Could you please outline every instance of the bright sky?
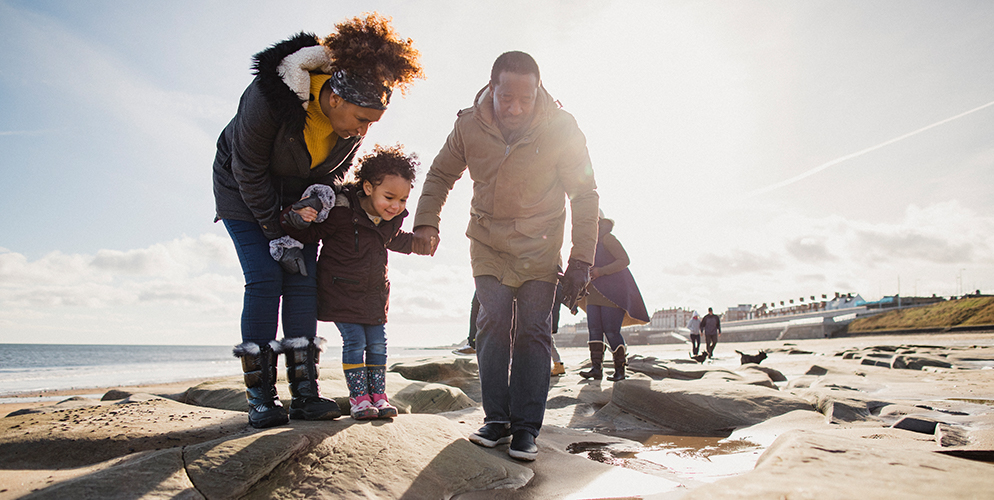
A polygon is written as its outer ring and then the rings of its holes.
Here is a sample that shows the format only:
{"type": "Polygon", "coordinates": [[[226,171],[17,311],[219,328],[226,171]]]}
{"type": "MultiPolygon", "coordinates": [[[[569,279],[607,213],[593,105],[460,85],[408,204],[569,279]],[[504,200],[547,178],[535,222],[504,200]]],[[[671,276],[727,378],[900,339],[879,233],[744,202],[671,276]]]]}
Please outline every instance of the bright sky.
{"type": "MultiPolygon", "coordinates": [[[[455,116],[486,83],[494,58],[508,49],[530,52],[540,64],[545,86],[578,121],[588,140],[602,203],[632,261],[631,267],[650,311],[673,307],[706,310],[841,292],[872,300],[885,295],[948,295],[972,291],[994,292],[994,105],[994,56],[994,3],[981,1],[549,1],[319,1],[0,1],[0,278],[0,343],[237,344],[243,281],[231,241],[220,224],[214,224],[211,166],[217,138],[250,80],[250,55],[301,30],[326,35],[337,21],[374,9],[393,18],[396,29],[420,48],[428,78],[394,103],[368,136],[365,145],[403,143],[423,160],[423,171],[409,207],[413,213],[423,175],[451,129],[455,116]]],[[[388,334],[394,346],[447,345],[465,338],[473,286],[465,235],[471,185],[463,178],[442,213],[442,244],[435,257],[391,255],[392,298],[388,334]]],[[[318,332],[334,343],[341,341],[335,325],[321,324],[318,332]]]]}

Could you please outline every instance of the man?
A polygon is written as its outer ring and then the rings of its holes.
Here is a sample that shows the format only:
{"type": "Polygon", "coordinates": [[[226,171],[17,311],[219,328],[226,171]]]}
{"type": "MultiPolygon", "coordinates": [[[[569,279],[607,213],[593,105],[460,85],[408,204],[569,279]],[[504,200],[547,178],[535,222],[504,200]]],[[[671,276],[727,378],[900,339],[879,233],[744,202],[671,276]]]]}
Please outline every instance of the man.
{"type": "Polygon", "coordinates": [[[488,85],[477,94],[472,107],[459,111],[455,126],[427,173],[414,221],[416,244],[433,253],[438,243],[440,212],[451,188],[468,167],[474,188],[467,231],[477,296],[481,304],[476,344],[486,425],[469,437],[472,442],[490,448],[510,441],[509,454],[518,460],[534,460],[538,451],[535,441],[542,425],[550,381],[551,319],[565,226],[565,200],[569,197],[572,223],[570,257],[562,282],[574,301],[589,281],[589,269],[594,257],[597,234],[598,196],[584,136],[571,115],[561,109],[541,84],[538,64],[524,52],[508,52],[496,58],[488,85]],[[517,314],[517,326],[512,344],[512,324],[517,314]]]}
{"type": "Polygon", "coordinates": [[[480,303],[474,291],[471,306],[469,325],[469,333],[466,345],[453,351],[453,353],[463,355],[476,355],[476,348],[477,322],[480,307],[480,303]]]}
{"type": "Polygon", "coordinates": [[[713,351],[717,343],[721,331],[720,324],[720,320],[718,316],[714,314],[712,308],[708,307],[708,313],[701,321],[701,329],[705,335],[706,349],[709,358],[713,359],[713,351]]]}

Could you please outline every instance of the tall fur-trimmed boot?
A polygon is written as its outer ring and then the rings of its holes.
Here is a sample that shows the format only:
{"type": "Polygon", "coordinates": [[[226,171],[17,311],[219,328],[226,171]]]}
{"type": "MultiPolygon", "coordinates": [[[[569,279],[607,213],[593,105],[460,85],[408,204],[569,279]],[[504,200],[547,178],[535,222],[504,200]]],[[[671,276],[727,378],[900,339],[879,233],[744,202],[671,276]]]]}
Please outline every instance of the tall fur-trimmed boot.
{"type": "Polygon", "coordinates": [[[389,403],[385,390],[385,379],[386,367],[382,365],[367,365],[367,372],[368,384],[370,395],[373,405],[378,411],[378,418],[390,418],[398,416],[398,409],[389,403]]]}
{"type": "Polygon", "coordinates": [[[341,416],[341,411],[335,401],[322,397],[319,390],[318,383],[320,354],[326,341],[319,337],[311,338],[303,337],[283,338],[282,344],[286,361],[287,377],[292,398],[289,413],[289,417],[293,419],[312,420],[328,420],[337,418],[341,416]]]}
{"type": "Polygon", "coordinates": [[[612,381],[619,381],[625,379],[625,367],[627,364],[627,350],[625,344],[620,344],[612,353],[615,373],[608,379],[612,381]]]}
{"type": "Polygon", "coordinates": [[[369,393],[367,374],[367,369],[365,365],[343,365],[346,381],[350,391],[350,413],[353,419],[358,420],[369,420],[379,418],[379,410],[373,406],[369,393]]]}
{"type": "Polygon", "coordinates": [[[288,423],[289,419],[286,411],[279,399],[276,388],[277,368],[277,358],[282,349],[280,343],[275,341],[259,344],[252,342],[244,342],[234,347],[233,354],[241,360],[244,379],[246,386],[246,398],[249,406],[248,417],[250,425],[255,428],[266,428],[288,423]]]}
{"type": "Polygon", "coordinates": [[[592,367],[589,371],[580,371],[579,374],[585,379],[590,379],[601,380],[603,377],[603,370],[602,366],[604,357],[604,343],[600,341],[590,341],[588,345],[592,367]]]}

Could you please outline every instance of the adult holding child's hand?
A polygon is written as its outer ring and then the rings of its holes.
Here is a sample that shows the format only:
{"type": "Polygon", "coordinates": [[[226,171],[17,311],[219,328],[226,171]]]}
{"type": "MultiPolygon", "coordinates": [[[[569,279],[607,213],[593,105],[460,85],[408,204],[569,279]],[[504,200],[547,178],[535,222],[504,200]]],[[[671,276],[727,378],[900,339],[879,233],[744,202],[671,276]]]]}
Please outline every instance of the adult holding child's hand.
{"type": "MultiPolygon", "coordinates": [[[[246,381],[250,425],[261,428],[287,423],[288,418],[311,420],[337,418],[341,413],[334,401],[320,397],[317,387],[317,362],[323,339],[316,339],[316,244],[304,245],[286,235],[278,221],[283,210],[301,200],[304,191],[314,184],[335,185],[349,169],[369,127],[382,118],[395,88],[405,92],[415,79],[423,77],[419,54],[411,40],[399,37],[388,18],[373,12],[337,23],[335,32],[322,39],[302,32],[253,56],[254,79],[241,96],[237,113],[219,136],[213,170],[216,220],[222,220],[233,241],[246,280],[241,325],[242,343],[235,348],[235,355],[241,358],[246,381]],[[287,354],[287,372],[292,400],[289,413],[282,407],[276,391],[276,358],[281,351],[287,354]],[[282,318],[283,342],[276,342],[278,318],[282,318]]],[[[315,219],[316,206],[301,206],[295,224],[306,226],[315,219]]]]}
{"type": "Polygon", "coordinates": [[[440,241],[439,230],[432,226],[420,226],[414,229],[414,252],[423,255],[428,255],[433,256],[440,241]]]}

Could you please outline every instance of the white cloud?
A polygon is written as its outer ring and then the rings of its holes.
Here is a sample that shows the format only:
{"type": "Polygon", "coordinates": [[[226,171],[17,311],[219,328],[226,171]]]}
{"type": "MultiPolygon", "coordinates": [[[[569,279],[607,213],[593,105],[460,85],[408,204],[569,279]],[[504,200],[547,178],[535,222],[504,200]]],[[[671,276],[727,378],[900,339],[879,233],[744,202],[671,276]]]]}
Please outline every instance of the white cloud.
{"type": "MultiPolygon", "coordinates": [[[[839,292],[853,292],[871,298],[895,294],[949,295],[957,293],[957,275],[969,276],[962,285],[964,291],[979,289],[989,291],[994,287],[994,216],[976,212],[954,200],[925,206],[908,205],[901,218],[888,222],[870,222],[871,214],[863,218],[846,218],[838,215],[806,216],[794,212],[768,215],[761,229],[730,223],[712,231],[717,234],[705,246],[716,250],[698,254],[680,251],[683,258],[663,264],[633,260],[633,269],[650,309],[675,306],[701,307],[711,303],[718,308],[739,303],[758,303],[839,292]]],[[[678,253],[656,248],[654,254],[678,253]]]]}
{"type": "Polygon", "coordinates": [[[14,252],[0,253],[0,308],[49,307],[73,307],[108,308],[125,306],[139,302],[157,302],[197,308],[216,307],[230,299],[225,296],[240,291],[239,267],[230,242],[216,235],[206,234],[196,238],[185,237],[146,248],[126,251],[100,250],[94,255],[70,255],[54,252],[34,261],[14,252]],[[217,270],[227,271],[227,275],[215,274],[217,270]]]}

